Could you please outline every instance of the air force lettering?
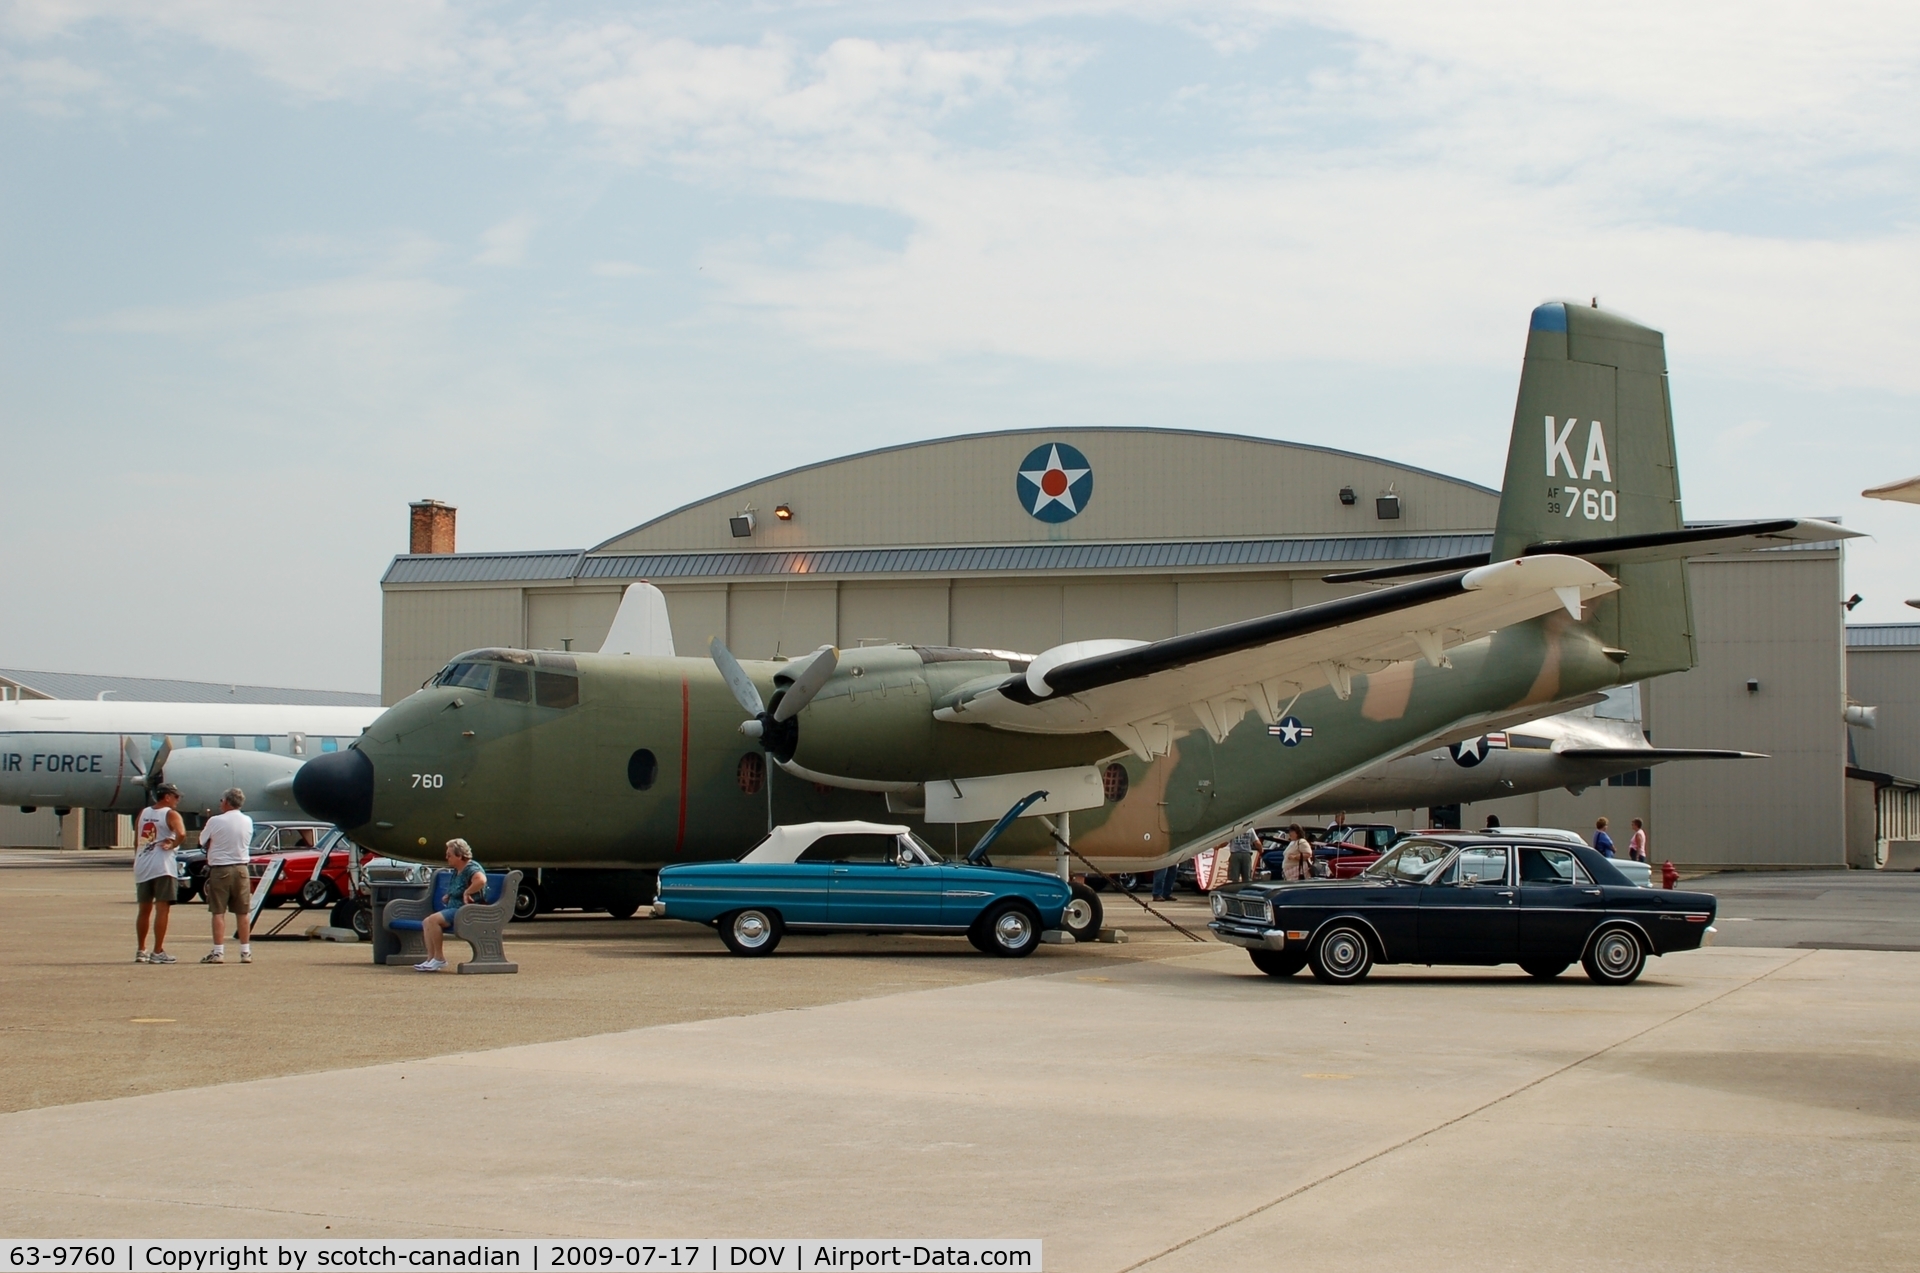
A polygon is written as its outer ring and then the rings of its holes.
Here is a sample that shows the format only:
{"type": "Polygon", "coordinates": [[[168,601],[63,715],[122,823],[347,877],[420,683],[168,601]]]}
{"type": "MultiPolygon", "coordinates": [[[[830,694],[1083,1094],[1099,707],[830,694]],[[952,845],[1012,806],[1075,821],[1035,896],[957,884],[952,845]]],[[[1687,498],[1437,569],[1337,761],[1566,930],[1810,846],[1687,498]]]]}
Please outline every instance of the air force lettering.
{"type": "Polygon", "coordinates": [[[1022,507],[1033,517],[1044,522],[1059,523],[1073,518],[1087,507],[1093,491],[1093,479],[1090,463],[1075,447],[1050,442],[1034,449],[1020,465],[1017,473],[1016,490],[1022,507]]]}

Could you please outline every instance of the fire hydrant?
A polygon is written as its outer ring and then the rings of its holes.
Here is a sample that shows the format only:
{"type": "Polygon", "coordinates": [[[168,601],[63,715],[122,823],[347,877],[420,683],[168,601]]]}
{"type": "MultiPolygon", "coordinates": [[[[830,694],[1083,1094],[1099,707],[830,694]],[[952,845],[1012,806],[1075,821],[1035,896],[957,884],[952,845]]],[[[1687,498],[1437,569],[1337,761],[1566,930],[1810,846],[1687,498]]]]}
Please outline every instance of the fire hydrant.
{"type": "Polygon", "coordinates": [[[1670,859],[1663,863],[1662,870],[1662,888],[1673,891],[1677,883],[1678,873],[1670,859]]]}

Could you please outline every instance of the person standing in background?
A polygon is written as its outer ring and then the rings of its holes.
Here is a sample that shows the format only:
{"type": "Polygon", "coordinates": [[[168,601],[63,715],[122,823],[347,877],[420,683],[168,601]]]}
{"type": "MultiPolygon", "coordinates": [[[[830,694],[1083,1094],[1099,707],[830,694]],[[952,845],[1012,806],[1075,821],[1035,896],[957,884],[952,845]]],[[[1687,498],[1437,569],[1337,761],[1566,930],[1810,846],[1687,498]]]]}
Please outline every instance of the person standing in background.
{"type": "Polygon", "coordinates": [[[1255,856],[1259,846],[1258,836],[1250,825],[1239,829],[1229,844],[1229,866],[1228,883],[1233,884],[1252,882],[1255,856]]]}
{"type": "Polygon", "coordinates": [[[204,964],[224,964],[225,913],[230,909],[234,913],[240,945],[239,961],[244,964],[252,963],[250,939],[251,903],[249,866],[253,823],[241,810],[245,794],[236,787],[223,794],[220,813],[207,820],[201,834],[201,843],[206,849],[206,895],[211,915],[213,948],[200,962],[204,964]]]}
{"type": "Polygon", "coordinates": [[[1633,829],[1628,846],[1628,853],[1631,860],[1642,862],[1648,861],[1648,839],[1642,819],[1635,818],[1630,821],[1633,829]]]}
{"type": "Polygon", "coordinates": [[[136,922],[137,945],[135,963],[172,964],[178,961],[164,949],[172,904],[177,896],[175,851],[185,842],[185,826],[177,810],[180,796],[177,787],[163,782],[154,789],[153,802],[139,814],[136,826],[136,848],[134,867],[138,912],[136,922]],[[146,948],[150,921],[154,940],[151,955],[146,948]]]}
{"type": "Polygon", "coordinates": [[[1311,878],[1314,856],[1312,845],[1301,826],[1295,823],[1287,828],[1289,842],[1282,859],[1282,873],[1284,880],[1299,881],[1311,878]]]}
{"type": "Polygon", "coordinates": [[[1594,840],[1594,847],[1607,857],[1612,858],[1616,856],[1614,843],[1607,829],[1609,825],[1609,819],[1603,816],[1597,819],[1594,840]]]}

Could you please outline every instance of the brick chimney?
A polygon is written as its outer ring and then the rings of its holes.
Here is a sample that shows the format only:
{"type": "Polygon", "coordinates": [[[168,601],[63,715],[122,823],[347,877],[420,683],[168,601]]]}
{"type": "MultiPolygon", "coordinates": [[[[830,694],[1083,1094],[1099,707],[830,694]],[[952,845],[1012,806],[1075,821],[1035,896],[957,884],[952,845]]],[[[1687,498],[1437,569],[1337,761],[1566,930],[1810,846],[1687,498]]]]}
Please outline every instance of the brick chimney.
{"type": "Polygon", "coordinates": [[[427,499],[410,504],[410,541],[409,552],[416,555],[433,554],[451,554],[455,552],[455,526],[457,509],[438,500],[427,499]]]}

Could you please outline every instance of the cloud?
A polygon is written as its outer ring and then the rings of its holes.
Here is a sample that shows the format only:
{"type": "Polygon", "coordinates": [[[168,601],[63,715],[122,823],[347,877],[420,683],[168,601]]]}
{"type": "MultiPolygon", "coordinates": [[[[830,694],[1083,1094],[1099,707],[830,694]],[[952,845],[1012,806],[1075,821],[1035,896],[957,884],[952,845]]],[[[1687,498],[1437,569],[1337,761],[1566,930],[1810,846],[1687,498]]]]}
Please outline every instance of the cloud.
{"type": "Polygon", "coordinates": [[[482,249],[474,259],[477,264],[495,266],[517,266],[524,262],[527,247],[538,220],[530,215],[522,214],[507,219],[487,229],[481,236],[482,249]]]}

